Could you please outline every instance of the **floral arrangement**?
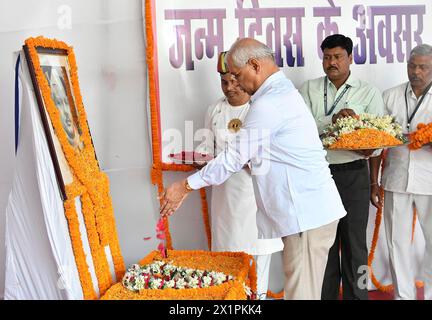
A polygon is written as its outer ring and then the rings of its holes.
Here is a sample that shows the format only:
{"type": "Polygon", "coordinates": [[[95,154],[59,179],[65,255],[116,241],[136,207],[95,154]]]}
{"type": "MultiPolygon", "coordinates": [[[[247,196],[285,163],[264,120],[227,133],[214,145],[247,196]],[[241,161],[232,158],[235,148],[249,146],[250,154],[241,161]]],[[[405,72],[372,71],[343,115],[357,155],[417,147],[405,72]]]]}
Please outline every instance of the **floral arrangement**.
{"type": "Polygon", "coordinates": [[[161,289],[172,288],[176,289],[195,288],[205,288],[215,285],[219,285],[230,280],[234,279],[231,275],[227,275],[221,272],[199,270],[185,267],[180,267],[173,264],[172,261],[168,263],[164,261],[158,260],[146,265],[141,266],[137,264],[132,265],[125,274],[122,281],[124,287],[135,292],[144,289],[161,289]]]}
{"type": "Polygon", "coordinates": [[[105,300],[216,300],[237,300],[256,299],[256,265],[252,256],[242,252],[220,252],[198,251],[166,250],[168,258],[164,259],[160,250],[154,250],[136,265],[132,265],[124,276],[122,281],[112,286],[100,299],[105,300]]]}
{"type": "Polygon", "coordinates": [[[95,291],[81,237],[80,225],[74,199],[80,196],[82,204],[82,211],[93,264],[100,294],[103,295],[112,285],[111,271],[104,247],[109,246],[116,276],[116,279],[121,279],[125,269],[117,234],[112,203],[109,188],[109,180],[107,175],[100,170],[87,122],[87,118],[80,91],[77,66],[73,48],[62,41],[40,37],[26,39],[25,43],[28,48],[30,60],[34,67],[36,80],[40,88],[42,98],[55,133],[60,142],[62,150],[73,174],[73,182],[65,186],[67,198],[64,202],[65,215],[68,223],[69,234],[81,284],[84,299],[97,299],[98,295],[95,291]],[[38,47],[66,50],[68,59],[73,93],[75,98],[79,116],[79,122],[83,131],[81,137],[84,143],[84,149],[77,153],[69,143],[61,123],[59,112],[53,101],[49,84],[42,71],[37,50],[38,47]]]}
{"type": "Polygon", "coordinates": [[[427,124],[421,123],[417,125],[417,131],[414,132],[410,134],[410,143],[408,147],[412,150],[420,149],[423,145],[427,144],[432,143],[432,123],[427,124]]]}
{"type": "Polygon", "coordinates": [[[400,145],[407,141],[403,134],[401,126],[390,116],[378,116],[371,114],[361,114],[353,117],[349,117],[339,118],[334,124],[330,124],[324,131],[322,139],[324,147],[331,149],[374,149],[391,146],[400,145]]]}

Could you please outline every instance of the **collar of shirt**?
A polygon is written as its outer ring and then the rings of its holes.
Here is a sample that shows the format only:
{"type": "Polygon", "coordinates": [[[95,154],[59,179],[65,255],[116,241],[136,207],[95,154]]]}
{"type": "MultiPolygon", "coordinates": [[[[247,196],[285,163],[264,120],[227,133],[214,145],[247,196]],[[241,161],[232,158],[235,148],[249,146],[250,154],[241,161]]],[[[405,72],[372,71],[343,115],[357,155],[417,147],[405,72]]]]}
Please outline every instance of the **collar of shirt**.
{"type": "MultiPolygon", "coordinates": [[[[336,151],[328,150],[326,160],[331,164],[337,164],[346,163],[354,161],[366,158],[359,154],[355,153],[351,151],[336,151]]],[[[348,90],[360,90],[362,86],[360,80],[356,78],[351,73],[343,85],[338,89],[335,86],[331,81],[328,81],[328,93],[332,98],[330,99],[336,99],[337,96],[341,94],[345,87],[345,85],[349,85],[351,88],[348,90]]],[[[325,78],[324,76],[321,83],[321,94],[323,94],[323,90],[325,78]]],[[[332,114],[337,113],[340,107],[334,110],[332,114]]],[[[346,95],[344,99],[347,99],[347,95],[346,95]]],[[[321,110],[320,112],[324,112],[322,108],[321,110]]]]}
{"type": "MultiPolygon", "coordinates": [[[[415,94],[413,90],[410,82],[406,83],[408,84],[408,92],[411,98],[416,99],[414,100],[418,100],[418,99],[415,94]]],[[[427,94],[432,95],[432,87],[428,90],[427,94]]]]}
{"type": "MultiPolygon", "coordinates": [[[[255,103],[253,102],[258,98],[263,95],[266,90],[266,88],[270,87],[273,83],[282,79],[286,80],[289,82],[291,81],[284,75],[283,71],[279,71],[274,73],[266,79],[258,89],[252,96],[250,100],[251,103],[255,103]]],[[[291,82],[291,86],[293,86],[292,84],[291,82]]]]}
{"type": "MultiPolygon", "coordinates": [[[[351,72],[348,78],[345,82],[339,89],[339,90],[344,88],[344,85],[348,85],[353,88],[361,87],[360,86],[360,81],[353,76],[352,77],[352,73],[351,72]]],[[[338,91],[332,82],[329,79],[328,84],[328,85],[333,87],[335,91],[338,91]]],[[[326,76],[324,76],[323,79],[324,82],[325,80],[326,76]]]]}

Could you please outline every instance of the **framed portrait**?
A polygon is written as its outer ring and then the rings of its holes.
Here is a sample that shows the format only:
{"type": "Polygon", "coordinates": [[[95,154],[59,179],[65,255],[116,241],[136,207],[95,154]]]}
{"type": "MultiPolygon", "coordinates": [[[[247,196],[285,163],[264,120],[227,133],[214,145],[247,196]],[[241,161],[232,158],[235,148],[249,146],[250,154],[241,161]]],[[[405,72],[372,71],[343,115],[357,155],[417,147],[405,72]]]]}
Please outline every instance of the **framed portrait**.
{"type": "Polygon", "coordinates": [[[34,98],[37,103],[43,128],[53,165],[55,177],[59,187],[59,195],[63,201],[64,212],[68,225],[69,234],[84,299],[95,299],[104,294],[114,282],[112,270],[114,270],[117,281],[124,275],[125,268],[117,236],[108,175],[100,170],[89,127],[79,85],[78,70],[73,47],[62,41],[40,37],[26,39],[23,49],[34,91],[34,98]],[[84,239],[88,242],[90,249],[83,247],[84,239]],[[91,275],[92,268],[98,284],[91,275]],[[85,226],[85,233],[81,232],[85,226]],[[88,263],[91,258],[92,264],[88,263]]]}
{"type": "Polygon", "coordinates": [[[42,122],[46,136],[49,150],[53,163],[57,181],[63,201],[67,198],[65,187],[73,182],[74,178],[74,171],[70,164],[73,162],[70,158],[79,159],[79,154],[85,150],[85,139],[83,139],[83,124],[87,127],[87,123],[82,123],[85,117],[80,116],[80,112],[77,106],[77,100],[76,93],[73,89],[72,72],[72,68],[70,56],[70,50],[66,49],[40,46],[35,46],[31,48],[27,43],[23,47],[28,65],[42,122]]]}

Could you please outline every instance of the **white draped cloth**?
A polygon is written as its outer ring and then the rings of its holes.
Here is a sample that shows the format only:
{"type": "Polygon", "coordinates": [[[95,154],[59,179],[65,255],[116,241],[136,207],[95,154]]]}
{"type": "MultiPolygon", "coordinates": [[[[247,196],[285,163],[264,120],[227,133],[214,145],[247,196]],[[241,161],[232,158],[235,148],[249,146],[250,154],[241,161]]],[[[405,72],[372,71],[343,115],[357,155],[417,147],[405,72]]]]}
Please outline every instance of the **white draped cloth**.
{"type": "MultiPolygon", "coordinates": [[[[62,201],[56,179],[54,170],[33,89],[24,55],[21,51],[21,63],[19,71],[20,87],[21,91],[19,143],[16,158],[16,171],[14,175],[13,185],[6,210],[6,256],[5,299],[82,299],[83,295],[73,252],[62,201]]],[[[76,203],[77,211],[80,222],[80,230],[87,261],[95,290],[98,294],[97,281],[94,270],[91,254],[81,211],[81,203],[78,197],[76,203]]],[[[115,279],[112,260],[107,247],[106,251],[113,278],[115,279]]]]}

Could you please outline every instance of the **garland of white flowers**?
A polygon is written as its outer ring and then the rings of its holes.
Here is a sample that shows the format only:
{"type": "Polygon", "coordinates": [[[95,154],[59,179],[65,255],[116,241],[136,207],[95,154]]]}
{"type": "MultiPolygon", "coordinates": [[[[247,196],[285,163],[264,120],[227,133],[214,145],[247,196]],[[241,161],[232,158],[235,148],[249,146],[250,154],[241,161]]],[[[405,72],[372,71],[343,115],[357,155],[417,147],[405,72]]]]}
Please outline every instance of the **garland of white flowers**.
{"type": "Polygon", "coordinates": [[[215,285],[219,285],[231,280],[235,280],[233,276],[225,274],[221,272],[209,271],[181,267],[162,261],[155,261],[150,264],[141,266],[137,264],[132,265],[125,274],[122,281],[123,286],[129,290],[136,292],[145,289],[159,289],[174,288],[172,289],[205,288],[215,285]]]}
{"type": "Polygon", "coordinates": [[[403,134],[401,125],[395,121],[394,117],[390,116],[391,115],[380,116],[364,113],[366,114],[360,114],[355,117],[345,117],[337,119],[335,123],[330,125],[324,129],[322,141],[324,146],[327,147],[336,142],[341,135],[350,133],[359,129],[375,129],[386,133],[404,142],[407,141],[403,134]]]}

